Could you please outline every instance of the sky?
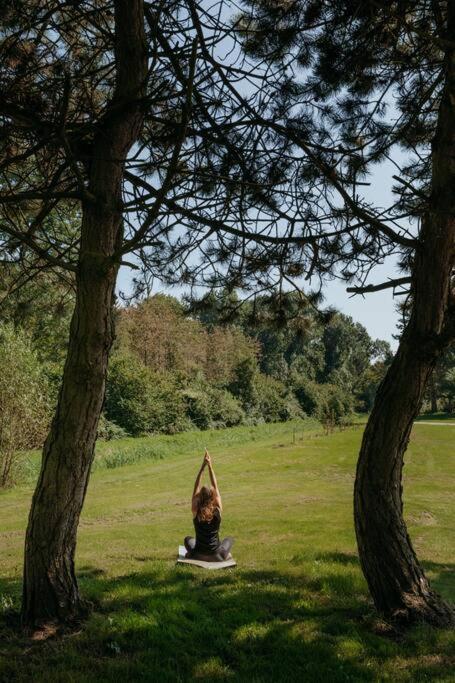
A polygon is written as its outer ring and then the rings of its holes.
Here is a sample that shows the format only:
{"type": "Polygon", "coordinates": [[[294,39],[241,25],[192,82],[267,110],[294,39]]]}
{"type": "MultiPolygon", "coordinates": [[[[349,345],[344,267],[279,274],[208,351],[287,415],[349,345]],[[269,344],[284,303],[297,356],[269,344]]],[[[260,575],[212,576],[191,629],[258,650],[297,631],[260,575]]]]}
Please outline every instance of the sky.
{"type": "MultiPolygon", "coordinates": [[[[396,309],[397,300],[390,289],[364,295],[353,296],[346,291],[347,284],[339,280],[333,280],[325,283],[323,293],[325,297],[324,307],[334,307],[363,325],[373,339],[383,339],[389,342],[395,351],[398,343],[393,337],[397,332],[397,326],[399,315],[396,309]]],[[[385,162],[376,168],[368,179],[371,184],[365,188],[363,192],[365,199],[372,201],[376,207],[387,207],[391,202],[392,175],[397,172],[396,166],[389,162],[385,162]]],[[[377,284],[403,275],[397,271],[395,258],[391,257],[388,261],[374,270],[369,280],[369,284],[377,284]]],[[[117,289],[125,293],[130,292],[130,285],[134,272],[127,267],[122,267],[120,271],[117,289]]],[[[153,293],[163,292],[180,298],[184,291],[181,287],[169,288],[157,282],[153,293]]]]}
{"type": "MultiPolygon", "coordinates": [[[[395,351],[398,343],[393,337],[397,332],[397,324],[400,318],[396,307],[401,298],[393,296],[393,289],[388,289],[368,294],[354,296],[346,292],[346,284],[340,281],[328,282],[324,291],[326,305],[332,305],[358,322],[364,325],[371,337],[387,340],[395,351]]],[[[373,202],[375,206],[381,206],[386,207],[392,203],[392,197],[391,188],[394,183],[392,175],[397,173],[397,167],[389,161],[379,165],[369,177],[370,186],[365,189],[364,193],[365,199],[373,202]]],[[[397,277],[402,277],[403,273],[398,270],[395,257],[390,257],[387,262],[373,270],[368,284],[378,284],[397,277]]],[[[395,163],[403,160],[395,157],[395,163]]]]}
{"type": "MultiPolygon", "coordinates": [[[[373,339],[383,339],[389,342],[395,351],[398,341],[394,337],[397,333],[397,325],[399,318],[397,307],[398,299],[394,298],[392,289],[383,290],[378,292],[354,296],[346,292],[347,283],[338,280],[326,281],[323,288],[324,300],[323,307],[334,307],[363,325],[373,339]]],[[[393,160],[383,162],[375,168],[366,180],[371,184],[362,188],[362,194],[365,200],[372,203],[376,208],[386,208],[394,202],[391,190],[394,181],[392,177],[399,170],[400,162],[405,161],[405,157],[399,149],[392,148],[393,160]]],[[[397,270],[395,257],[390,257],[388,261],[373,270],[367,284],[377,284],[404,275],[397,270]]],[[[118,290],[128,293],[130,289],[130,283],[135,271],[123,266],[119,275],[118,290]]],[[[185,292],[181,287],[168,288],[156,281],[153,293],[163,292],[178,297],[182,296],[185,292]]],[[[389,118],[396,116],[392,98],[389,103],[389,118]]],[[[317,289],[320,283],[311,283],[317,289]]],[[[226,53],[231,54],[229,48],[226,53]]]]}
{"type": "MultiPolygon", "coordinates": [[[[331,281],[326,284],[323,290],[325,296],[324,307],[332,306],[353,318],[355,322],[360,322],[367,330],[370,336],[375,339],[383,339],[389,342],[394,350],[396,350],[397,342],[393,337],[397,330],[398,314],[396,310],[396,302],[393,298],[391,289],[368,294],[362,297],[358,295],[354,297],[346,292],[346,284],[340,281],[331,281]]],[[[132,270],[123,266],[119,275],[118,290],[129,293],[132,274],[132,270]]],[[[383,280],[397,275],[393,262],[389,265],[382,267],[379,275],[379,270],[375,283],[383,280]]],[[[163,292],[178,297],[182,295],[184,291],[181,287],[169,288],[157,283],[153,293],[163,292]]]]}

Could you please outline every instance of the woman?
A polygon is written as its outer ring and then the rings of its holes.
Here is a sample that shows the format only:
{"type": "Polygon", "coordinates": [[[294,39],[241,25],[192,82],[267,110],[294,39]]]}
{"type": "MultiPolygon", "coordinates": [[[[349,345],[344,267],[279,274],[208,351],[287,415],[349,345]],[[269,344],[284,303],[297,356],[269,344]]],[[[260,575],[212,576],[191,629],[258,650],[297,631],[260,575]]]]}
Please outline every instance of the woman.
{"type": "Polygon", "coordinates": [[[207,561],[223,561],[229,558],[233,540],[230,536],[226,538],[220,544],[219,531],[221,520],[222,502],[210,456],[206,449],[203,463],[196,478],[192,498],[191,507],[196,538],[187,536],[184,541],[187,552],[186,557],[207,561]],[[202,476],[206,465],[208,468],[212,487],[201,486],[202,476]]]}

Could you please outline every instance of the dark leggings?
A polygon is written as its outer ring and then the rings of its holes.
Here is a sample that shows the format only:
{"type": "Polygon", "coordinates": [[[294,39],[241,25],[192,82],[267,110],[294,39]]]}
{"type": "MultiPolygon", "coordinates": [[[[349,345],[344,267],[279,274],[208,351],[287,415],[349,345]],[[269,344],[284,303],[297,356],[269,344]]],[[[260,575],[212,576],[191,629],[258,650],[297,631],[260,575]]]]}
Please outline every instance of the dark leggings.
{"type": "Polygon", "coordinates": [[[234,540],[232,537],[226,537],[220,544],[216,552],[212,554],[204,554],[195,552],[196,542],[195,538],[188,536],[184,540],[184,544],[187,551],[187,557],[191,557],[193,559],[197,559],[207,561],[223,561],[227,559],[230,553],[234,540]]]}

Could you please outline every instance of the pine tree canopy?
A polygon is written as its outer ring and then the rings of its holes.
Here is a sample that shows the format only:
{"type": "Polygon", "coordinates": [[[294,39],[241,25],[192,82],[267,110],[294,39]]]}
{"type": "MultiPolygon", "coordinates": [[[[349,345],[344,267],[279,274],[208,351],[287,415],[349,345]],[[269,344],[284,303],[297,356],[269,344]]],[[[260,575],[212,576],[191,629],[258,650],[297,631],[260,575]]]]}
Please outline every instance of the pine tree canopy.
{"type": "MultiPolygon", "coordinates": [[[[152,273],[171,283],[261,291],[310,283],[302,301],[317,303],[323,278],[339,276],[362,290],[407,286],[410,263],[419,244],[418,230],[431,190],[430,152],[444,80],[446,53],[452,38],[445,33],[447,2],[330,2],[249,0],[240,7],[224,1],[210,3],[189,0],[145,4],[148,68],[146,94],[140,101],[146,116],[143,130],[127,161],[121,206],[125,232],[114,259],[140,269],[138,284],[152,273]],[[371,175],[382,162],[396,164],[389,206],[381,206],[364,193],[371,175]],[[369,279],[373,267],[396,254],[404,271],[403,277],[377,285],[369,279]]],[[[107,2],[15,2],[2,9],[0,84],[4,95],[0,106],[1,146],[0,176],[1,248],[6,261],[20,261],[26,250],[30,267],[75,271],[78,257],[78,234],[55,231],[55,216],[77,211],[83,202],[109,205],[111,198],[92,195],[89,179],[96,145],[121,118],[126,104],[118,99],[114,85],[118,69],[113,31],[114,6],[107,2]]]]}

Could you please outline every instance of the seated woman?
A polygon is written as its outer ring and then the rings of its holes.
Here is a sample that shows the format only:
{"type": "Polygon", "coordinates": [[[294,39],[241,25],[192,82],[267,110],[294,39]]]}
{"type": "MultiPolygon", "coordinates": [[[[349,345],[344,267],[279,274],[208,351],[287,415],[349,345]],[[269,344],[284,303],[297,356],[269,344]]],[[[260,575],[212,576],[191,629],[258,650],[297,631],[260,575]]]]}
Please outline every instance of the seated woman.
{"type": "Polygon", "coordinates": [[[191,507],[196,538],[187,536],[183,542],[187,551],[186,557],[206,561],[223,561],[230,558],[230,551],[234,541],[231,537],[227,537],[220,544],[219,531],[221,520],[222,502],[210,456],[206,449],[203,463],[196,478],[192,499],[191,507]],[[208,468],[212,487],[201,486],[202,475],[206,465],[208,468]]]}

